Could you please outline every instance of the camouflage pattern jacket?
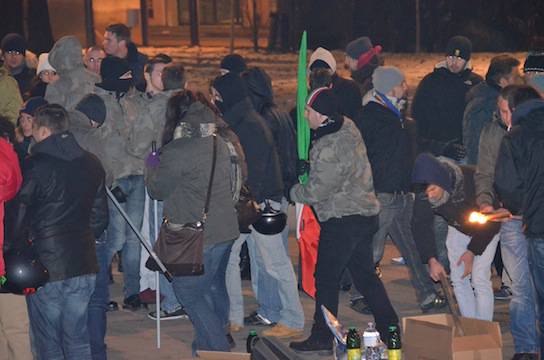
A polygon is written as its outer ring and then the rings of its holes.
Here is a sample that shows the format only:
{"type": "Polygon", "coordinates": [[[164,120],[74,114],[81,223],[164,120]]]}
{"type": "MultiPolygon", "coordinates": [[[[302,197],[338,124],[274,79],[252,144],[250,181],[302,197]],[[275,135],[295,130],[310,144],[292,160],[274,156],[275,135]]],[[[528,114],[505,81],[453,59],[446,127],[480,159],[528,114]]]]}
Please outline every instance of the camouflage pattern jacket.
{"type": "Polygon", "coordinates": [[[308,182],[304,185],[296,184],[290,189],[290,195],[292,200],[313,206],[320,221],[325,221],[331,218],[340,218],[344,216],[355,215],[371,216],[379,213],[380,207],[374,191],[371,167],[368,159],[365,145],[358,129],[350,119],[344,117],[343,124],[339,130],[319,138],[314,142],[310,151],[310,169],[308,182]]]}

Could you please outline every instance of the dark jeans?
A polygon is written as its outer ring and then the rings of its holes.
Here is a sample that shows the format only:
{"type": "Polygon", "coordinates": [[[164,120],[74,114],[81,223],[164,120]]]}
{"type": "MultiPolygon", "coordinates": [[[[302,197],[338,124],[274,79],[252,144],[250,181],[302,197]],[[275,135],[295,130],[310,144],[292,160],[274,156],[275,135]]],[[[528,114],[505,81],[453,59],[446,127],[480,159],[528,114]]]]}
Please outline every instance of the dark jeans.
{"type": "Polygon", "coordinates": [[[318,255],[315,273],[316,293],[316,306],[314,314],[314,323],[311,334],[324,341],[332,340],[332,335],[325,322],[321,309],[322,304],[336,317],[338,310],[339,284],[343,270],[347,267],[352,275],[354,284],[357,289],[366,299],[375,318],[377,329],[386,341],[389,325],[398,323],[398,318],[390,302],[382,282],[375,273],[372,252],[372,239],[378,228],[378,216],[367,217],[359,215],[352,215],[339,218],[333,218],[321,223],[321,231],[318,249],[318,255]]]}
{"type": "Polygon", "coordinates": [[[211,246],[204,247],[204,264],[205,274],[198,276],[179,276],[174,278],[173,288],[177,298],[183,305],[193,325],[195,332],[195,337],[192,347],[194,356],[197,350],[224,351],[230,351],[230,347],[226,337],[226,328],[228,324],[229,312],[229,301],[225,281],[225,274],[232,242],[224,242],[211,246]]]}
{"type": "Polygon", "coordinates": [[[108,256],[108,251],[105,232],[96,242],[96,252],[99,269],[96,279],[96,284],[95,289],[90,299],[88,311],[88,328],[90,339],[92,358],[94,360],[103,360],[107,359],[106,345],[104,341],[107,327],[107,318],[106,314],[109,300],[109,266],[110,262],[108,256]]]}
{"type": "Polygon", "coordinates": [[[532,275],[537,297],[537,302],[540,336],[540,349],[541,357],[544,352],[544,238],[528,238],[529,245],[528,249],[529,267],[532,275]]]}
{"type": "Polygon", "coordinates": [[[50,282],[26,298],[32,336],[33,352],[38,360],[44,359],[51,360],[75,359],[91,360],[91,352],[87,322],[89,301],[95,286],[95,274],[89,274],[63,280],[50,282]]]}
{"type": "Polygon", "coordinates": [[[448,252],[446,246],[446,242],[448,231],[448,224],[446,220],[442,217],[438,215],[434,215],[434,230],[436,246],[437,255],[437,259],[443,266],[448,274],[450,271],[450,265],[448,256],[448,252]]]}
{"type": "Polygon", "coordinates": [[[381,210],[379,214],[379,229],[374,236],[373,240],[374,252],[374,262],[379,263],[383,256],[386,236],[389,235],[405,260],[410,272],[412,284],[416,292],[417,298],[420,304],[427,302],[435,295],[434,286],[426,268],[421,259],[415,242],[412,233],[411,225],[412,219],[414,200],[414,193],[397,194],[383,193],[378,193],[377,196],[381,206],[381,210]]]}

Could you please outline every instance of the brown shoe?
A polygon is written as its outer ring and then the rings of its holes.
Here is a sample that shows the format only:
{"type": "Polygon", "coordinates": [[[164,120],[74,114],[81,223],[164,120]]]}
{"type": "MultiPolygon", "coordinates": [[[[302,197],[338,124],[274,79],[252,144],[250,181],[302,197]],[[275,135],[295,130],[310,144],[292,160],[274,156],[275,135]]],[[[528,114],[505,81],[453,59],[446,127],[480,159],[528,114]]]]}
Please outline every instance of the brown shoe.
{"type": "Polygon", "coordinates": [[[303,329],[299,329],[291,328],[280,323],[279,323],[274,326],[268,329],[267,329],[262,332],[262,336],[271,336],[279,338],[284,338],[299,337],[303,335],[303,329]]]}
{"type": "Polygon", "coordinates": [[[230,323],[229,328],[231,333],[236,333],[241,331],[244,327],[242,325],[238,325],[233,323],[230,323]]]}

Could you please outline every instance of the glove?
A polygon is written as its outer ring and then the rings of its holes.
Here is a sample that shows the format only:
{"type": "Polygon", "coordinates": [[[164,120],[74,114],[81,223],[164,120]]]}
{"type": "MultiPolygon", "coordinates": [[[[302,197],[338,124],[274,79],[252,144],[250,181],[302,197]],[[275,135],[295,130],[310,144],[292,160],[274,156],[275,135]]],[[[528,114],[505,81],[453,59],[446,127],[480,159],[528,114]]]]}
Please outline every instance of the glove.
{"type": "Polygon", "coordinates": [[[154,169],[155,168],[159,166],[160,162],[160,158],[158,153],[156,152],[150,152],[145,162],[146,166],[146,167],[154,169]]]}
{"type": "Polygon", "coordinates": [[[310,165],[309,161],[305,160],[297,160],[296,169],[297,176],[300,176],[305,174],[309,172],[310,170],[310,165]]]}
{"type": "Polygon", "coordinates": [[[458,139],[454,139],[446,143],[446,144],[443,151],[443,155],[450,158],[455,160],[458,161],[464,158],[466,154],[466,148],[462,145],[458,143],[457,144],[458,139]]]}

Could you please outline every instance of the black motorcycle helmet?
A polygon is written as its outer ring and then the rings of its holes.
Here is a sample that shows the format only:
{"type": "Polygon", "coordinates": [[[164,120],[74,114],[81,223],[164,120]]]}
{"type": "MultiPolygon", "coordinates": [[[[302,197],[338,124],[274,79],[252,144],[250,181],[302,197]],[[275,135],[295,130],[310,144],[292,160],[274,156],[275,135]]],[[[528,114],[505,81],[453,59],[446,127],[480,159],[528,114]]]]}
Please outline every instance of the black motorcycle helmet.
{"type": "Polygon", "coordinates": [[[25,294],[34,292],[38,288],[44,285],[50,276],[46,268],[33,256],[28,252],[12,250],[4,254],[5,269],[7,281],[2,287],[15,294],[25,294]]]}
{"type": "Polygon", "coordinates": [[[287,222],[287,217],[285,213],[280,210],[274,210],[270,205],[268,201],[265,202],[265,207],[262,212],[260,218],[253,225],[254,229],[260,233],[266,235],[273,235],[281,233],[285,227],[287,222]]]}

